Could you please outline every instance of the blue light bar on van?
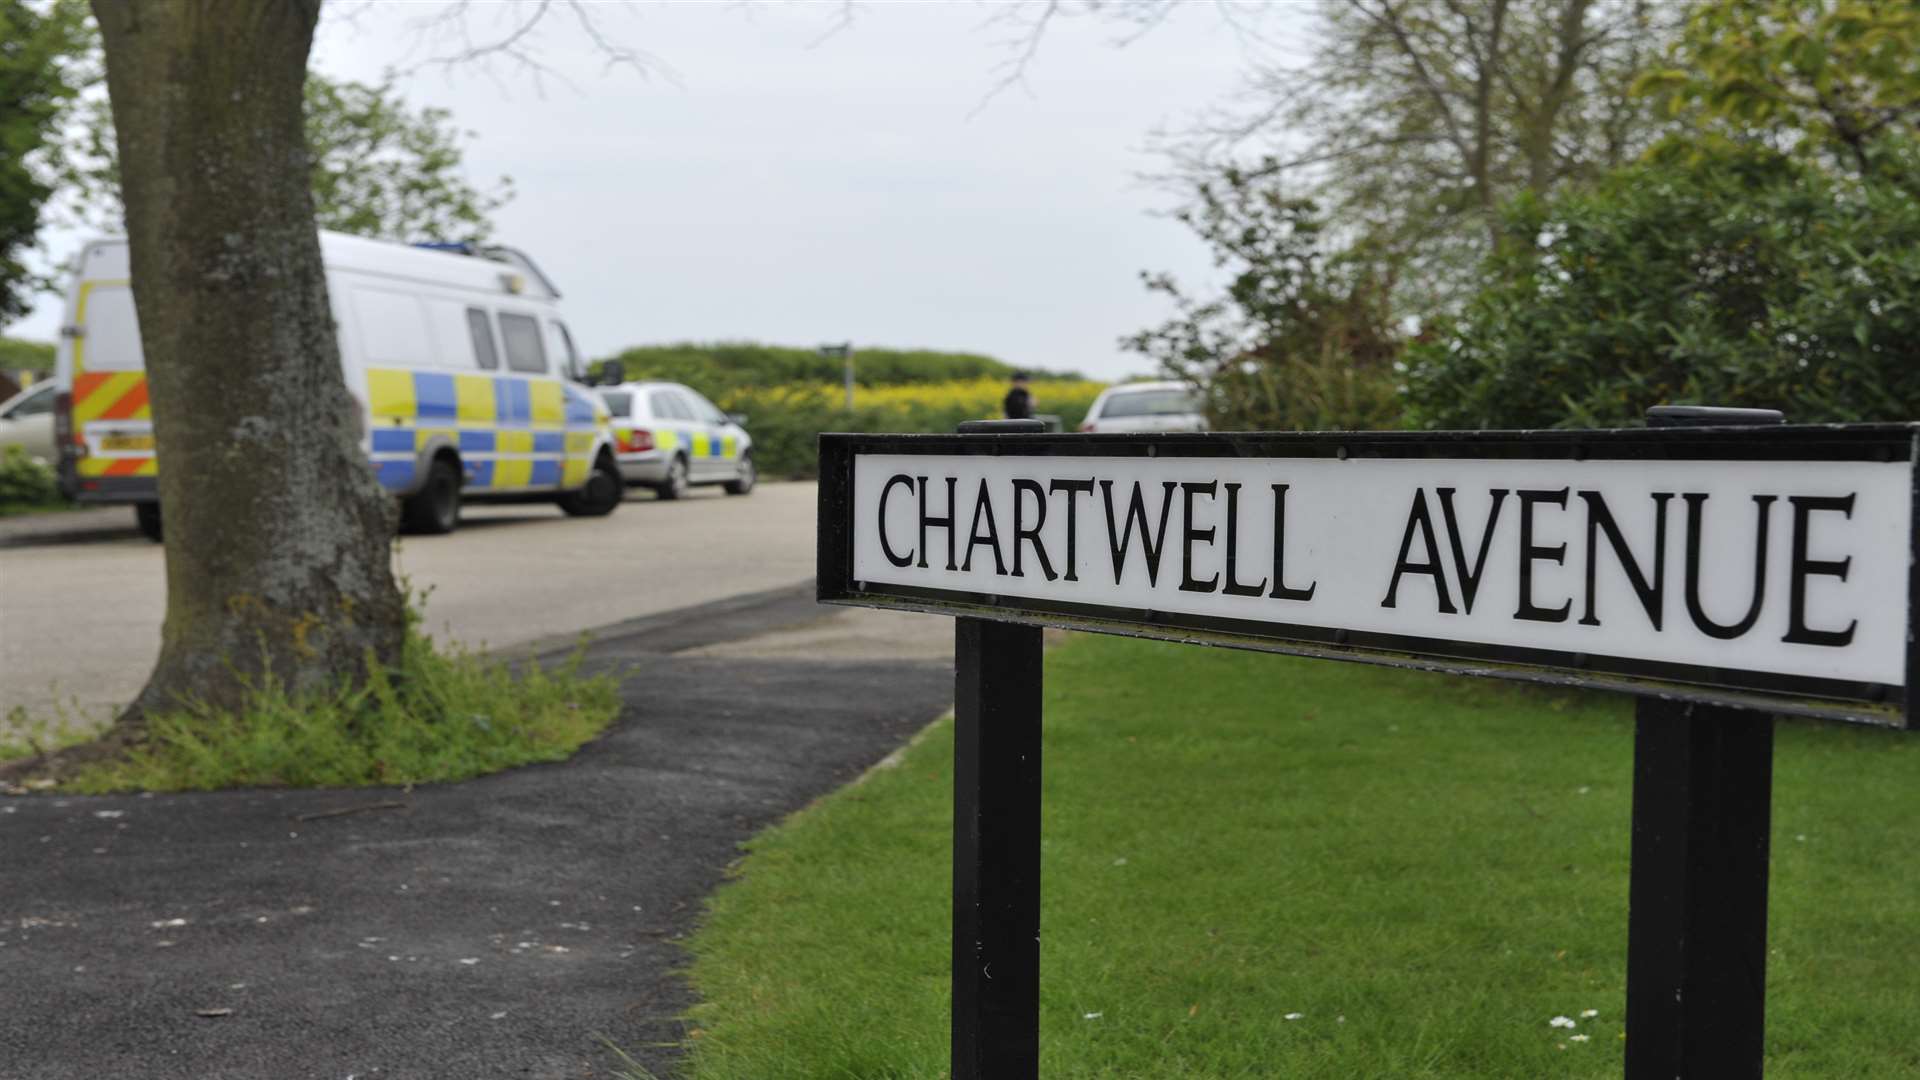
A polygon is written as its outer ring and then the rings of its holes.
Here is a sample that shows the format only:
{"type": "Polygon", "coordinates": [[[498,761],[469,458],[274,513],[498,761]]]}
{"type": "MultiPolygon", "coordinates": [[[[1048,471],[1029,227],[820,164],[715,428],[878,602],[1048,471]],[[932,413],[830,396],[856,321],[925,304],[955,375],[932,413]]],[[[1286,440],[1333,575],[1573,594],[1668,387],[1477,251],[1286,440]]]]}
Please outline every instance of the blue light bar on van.
{"type": "Polygon", "coordinates": [[[453,253],[471,256],[477,254],[474,248],[470,243],[453,241],[419,241],[409,245],[418,248],[453,253]]]}

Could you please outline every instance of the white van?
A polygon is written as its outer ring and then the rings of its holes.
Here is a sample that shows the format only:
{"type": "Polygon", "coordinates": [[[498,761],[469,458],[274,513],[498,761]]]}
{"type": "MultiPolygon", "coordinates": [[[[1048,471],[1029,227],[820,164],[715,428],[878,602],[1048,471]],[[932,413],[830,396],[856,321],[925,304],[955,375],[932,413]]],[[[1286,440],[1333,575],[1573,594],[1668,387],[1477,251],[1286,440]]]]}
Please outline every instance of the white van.
{"type": "MultiPolygon", "coordinates": [[[[409,246],[323,232],[320,240],[346,384],[364,411],[363,446],[381,484],[402,499],[402,525],[415,532],[446,533],[457,526],[461,501],[555,500],[568,515],[599,516],[617,508],[624,490],[604,406],[578,380],[585,366],[557,309],[558,293],[528,258],[510,249],[451,245],[409,246]]],[[[126,240],[111,237],[86,244],[69,295],[55,373],[62,392],[55,412],[62,490],[81,503],[132,503],[149,538],[160,539],[157,466],[126,240]]]]}

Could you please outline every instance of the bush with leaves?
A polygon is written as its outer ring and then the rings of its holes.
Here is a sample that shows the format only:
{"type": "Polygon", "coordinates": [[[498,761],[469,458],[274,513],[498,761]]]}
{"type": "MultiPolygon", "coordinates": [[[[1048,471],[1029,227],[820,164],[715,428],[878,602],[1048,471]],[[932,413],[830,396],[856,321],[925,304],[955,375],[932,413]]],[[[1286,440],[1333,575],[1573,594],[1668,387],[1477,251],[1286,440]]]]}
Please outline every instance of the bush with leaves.
{"type": "Polygon", "coordinates": [[[0,514],[12,510],[36,509],[64,505],[64,500],[60,493],[54,471],[29,455],[18,445],[0,446],[0,514]]]}
{"type": "Polygon", "coordinates": [[[1517,201],[1508,212],[1506,241],[1485,267],[1488,284],[1459,317],[1433,325],[1408,355],[1408,399],[1418,425],[1428,428],[1588,427],[1638,424],[1652,404],[1683,403],[1781,408],[1792,421],[1903,421],[1920,417],[1920,203],[1906,185],[1876,178],[1836,175],[1819,164],[1758,147],[1721,146],[1711,152],[1652,162],[1616,173],[1593,190],[1517,201]]]}
{"type": "Polygon", "coordinates": [[[1215,430],[1360,430],[1400,426],[1394,365],[1402,347],[1391,314],[1392,272],[1365,247],[1340,250],[1331,245],[1312,201],[1281,197],[1262,175],[1230,170],[1222,182],[1199,185],[1196,206],[1177,215],[1213,249],[1215,264],[1232,272],[1225,294],[1205,301],[1191,296],[1167,275],[1142,275],[1149,289],[1171,297],[1178,313],[1163,324],[1123,339],[1122,346],[1155,360],[1169,374],[1198,387],[1209,420],[1215,430]]]}

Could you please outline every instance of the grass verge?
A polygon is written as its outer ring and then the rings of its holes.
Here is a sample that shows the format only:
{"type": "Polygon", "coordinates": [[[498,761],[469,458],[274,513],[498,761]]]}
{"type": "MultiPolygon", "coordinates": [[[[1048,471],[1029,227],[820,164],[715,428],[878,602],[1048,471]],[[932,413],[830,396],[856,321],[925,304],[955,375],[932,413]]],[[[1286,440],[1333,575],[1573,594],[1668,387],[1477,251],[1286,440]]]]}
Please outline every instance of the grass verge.
{"type": "MultiPolygon", "coordinates": [[[[1622,1070],[1632,724],[1627,702],[1385,669],[1109,638],[1081,638],[1049,655],[1046,694],[1041,1025],[1045,1077],[1615,1078],[1622,1070]]],[[[943,721],[899,760],[760,836],[695,937],[689,1075],[697,1080],[902,1080],[946,1075],[951,726],[943,721]]],[[[1920,858],[1911,836],[1920,748],[1901,733],[1784,721],[1777,740],[1767,1050],[1770,1079],[1920,1076],[1920,968],[1911,957],[1920,900],[1920,858]]]]}
{"type": "Polygon", "coordinates": [[[412,631],[396,668],[378,672],[364,686],[311,695],[294,695],[271,683],[256,688],[244,713],[198,707],[149,718],[144,740],[111,760],[89,764],[58,786],[63,793],[205,790],[239,787],[338,787],[455,781],[531,762],[562,760],[602,731],[620,711],[617,681],[609,676],[586,676],[580,670],[580,653],[551,670],[530,662],[518,666],[457,648],[439,652],[429,637],[412,631]]]}

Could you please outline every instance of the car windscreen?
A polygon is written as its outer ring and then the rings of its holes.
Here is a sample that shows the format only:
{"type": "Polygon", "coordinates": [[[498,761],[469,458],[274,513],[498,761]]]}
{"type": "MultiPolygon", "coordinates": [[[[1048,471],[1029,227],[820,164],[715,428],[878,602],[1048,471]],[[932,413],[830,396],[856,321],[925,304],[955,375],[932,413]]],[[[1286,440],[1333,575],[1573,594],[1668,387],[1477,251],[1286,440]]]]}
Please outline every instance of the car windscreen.
{"type": "Polygon", "coordinates": [[[1197,404],[1189,391],[1179,390],[1153,390],[1149,391],[1117,392],[1108,397],[1099,414],[1100,418],[1158,416],[1192,414],[1198,412],[1197,404]]]}
{"type": "Polygon", "coordinates": [[[599,396],[613,416],[625,418],[631,415],[633,396],[631,392],[623,391],[600,391],[599,396]]]}

